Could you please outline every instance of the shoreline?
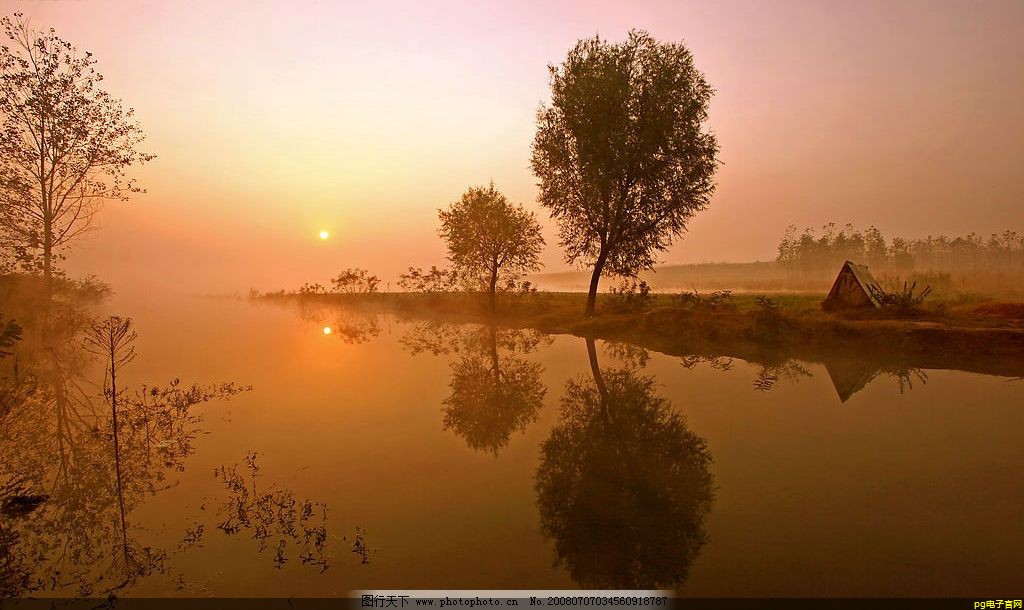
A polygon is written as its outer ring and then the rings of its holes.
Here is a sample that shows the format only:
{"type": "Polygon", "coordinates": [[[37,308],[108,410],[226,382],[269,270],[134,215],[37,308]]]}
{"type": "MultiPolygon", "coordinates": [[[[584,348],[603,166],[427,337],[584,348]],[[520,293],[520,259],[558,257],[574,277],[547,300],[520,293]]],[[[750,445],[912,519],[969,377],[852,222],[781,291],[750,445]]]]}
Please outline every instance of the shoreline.
{"type": "Polygon", "coordinates": [[[494,313],[486,309],[479,294],[376,293],[372,294],[270,294],[251,298],[262,302],[295,303],[342,307],[393,314],[401,318],[534,329],[547,334],[567,334],[585,338],[625,342],[673,356],[733,357],[759,364],[773,365],[792,359],[828,364],[833,363],[885,370],[916,368],[957,370],[1009,377],[1024,377],[1024,304],[988,304],[919,311],[912,317],[894,317],[879,311],[837,314],[823,312],[817,306],[820,295],[770,295],[777,309],[773,311],[755,305],[754,298],[738,297],[734,306],[724,310],[693,310],[670,305],[667,297],[655,297],[648,306],[634,311],[611,311],[601,308],[591,319],[583,316],[584,293],[542,293],[534,295],[506,295],[494,313]],[[977,312],[988,310],[1002,315],[984,315],[977,312]]]}

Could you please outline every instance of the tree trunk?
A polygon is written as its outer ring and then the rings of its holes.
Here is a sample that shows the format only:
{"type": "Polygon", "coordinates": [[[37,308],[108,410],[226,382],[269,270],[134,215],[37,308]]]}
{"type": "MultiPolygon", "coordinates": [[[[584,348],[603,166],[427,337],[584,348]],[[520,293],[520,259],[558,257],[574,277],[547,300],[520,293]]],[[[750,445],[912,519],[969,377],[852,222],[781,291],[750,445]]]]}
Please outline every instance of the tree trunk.
{"type": "Polygon", "coordinates": [[[43,270],[45,285],[48,292],[51,287],[53,250],[52,237],[52,225],[48,222],[44,222],[43,250],[43,270]]]}
{"type": "MultiPolygon", "coordinates": [[[[599,393],[600,401],[600,414],[608,428],[623,447],[626,442],[623,438],[623,430],[616,425],[616,419],[614,411],[616,405],[611,404],[608,389],[599,365],[595,340],[587,337],[586,342],[591,369],[595,383],[599,393]]],[[[626,466],[632,476],[634,470],[630,461],[626,461],[626,466]]]]}
{"type": "Polygon", "coordinates": [[[489,305],[492,312],[496,310],[496,297],[497,271],[497,267],[494,267],[491,272],[489,288],[489,305]]]}
{"type": "Polygon", "coordinates": [[[592,338],[585,339],[588,352],[588,356],[593,377],[601,398],[603,406],[607,401],[608,395],[606,386],[599,365],[595,340],[592,338]]]}
{"type": "Polygon", "coordinates": [[[589,317],[594,315],[599,282],[606,262],[607,256],[606,252],[602,249],[595,264],[589,289],[585,312],[585,315],[589,317]]]}
{"type": "Polygon", "coordinates": [[[489,331],[489,344],[495,388],[500,387],[501,377],[501,372],[497,346],[497,337],[496,326],[491,325],[489,331]]]}

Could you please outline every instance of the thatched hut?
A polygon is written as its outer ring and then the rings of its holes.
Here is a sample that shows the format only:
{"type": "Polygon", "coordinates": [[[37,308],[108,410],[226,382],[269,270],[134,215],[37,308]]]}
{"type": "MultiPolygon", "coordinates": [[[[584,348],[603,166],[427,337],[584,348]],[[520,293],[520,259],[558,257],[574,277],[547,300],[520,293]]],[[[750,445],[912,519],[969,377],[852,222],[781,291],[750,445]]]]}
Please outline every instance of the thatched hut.
{"type": "Polygon", "coordinates": [[[828,310],[870,308],[877,308],[881,306],[876,294],[881,294],[881,288],[866,266],[858,265],[850,261],[846,261],[840,271],[831,289],[822,304],[823,308],[828,310]]]}

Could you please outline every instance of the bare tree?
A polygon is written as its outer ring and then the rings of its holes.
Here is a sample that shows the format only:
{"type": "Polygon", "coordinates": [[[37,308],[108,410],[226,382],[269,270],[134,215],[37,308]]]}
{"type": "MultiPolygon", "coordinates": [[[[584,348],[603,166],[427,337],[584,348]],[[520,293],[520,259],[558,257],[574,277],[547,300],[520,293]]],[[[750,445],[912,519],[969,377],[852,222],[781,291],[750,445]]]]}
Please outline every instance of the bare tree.
{"type": "Polygon", "coordinates": [[[143,191],[125,174],[128,168],[155,158],[138,150],[145,136],[133,119],[133,110],[122,108],[122,102],[98,87],[103,78],[96,70],[96,61],[89,52],[81,54],[73,45],[57,36],[52,29],[45,32],[33,31],[20,13],[0,19],[0,25],[10,44],[0,47],[0,224],[9,247],[40,254],[42,271],[47,280],[52,276],[54,260],[61,248],[91,228],[91,221],[106,199],[126,200],[130,194],[143,191]]]}
{"type": "Polygon", "coordinates": [[[707,206],[713,190],[718,141],[705,127],[712,89],[694,65],[692,56],[683,44],[657,42],[644,32],[631,31],[626,41],[615,45],[596,37],[579,41],[560,66],[550,66],[552,103],[539,109],[531,164],[540,184],[540,201],[559,223],[560,240],[568,262],[590,265],[593,269],[586,310],[587,315],[593,315],[600,278],[604,273],[631,276],[655,263],[654,252],[665,250],[685,229],[690,217],[707,206]]]}
{"type": "Polygon", "coordinates": [[[524,209],[521,205],[513,204],[501,193],[495,189],[493,182],[486,188],[472,187],[446,210],[438,210],[442,226],[439,232],[447,244],[449,260],[460,274],[486,285],[492,310],[496,303],[496,293],[499,277],[513,281],[525,273],[540,269],[539,255],[544,244],[540,226],[534,214],[524,209]]]}

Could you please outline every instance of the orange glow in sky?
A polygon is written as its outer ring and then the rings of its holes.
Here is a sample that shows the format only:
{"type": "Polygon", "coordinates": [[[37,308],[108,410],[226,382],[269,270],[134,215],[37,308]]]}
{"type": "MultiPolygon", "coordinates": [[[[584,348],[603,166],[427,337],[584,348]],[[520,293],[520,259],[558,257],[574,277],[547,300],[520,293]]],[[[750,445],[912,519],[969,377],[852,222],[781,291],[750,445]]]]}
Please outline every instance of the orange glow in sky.
{"type": "Polygon", "coordinates": [[[148,193],[108,206],[98,218],[98,231],[74,250],[66,266],[73,275],[95,273],[119,287],[157,282],[206,291],[294,288],[306,281],[324,281],[346,267],[365,267],[388,282],[408,267],[444,264],[436,213],[472,185],[494,184],[513,200],[537,211],[545,224],[547,271],[565,270],[555,228],[535,202],[537,189],[528,166],[538,104],[548,99],[548,63],[560,62],[577,39],[598,34],[619,41],[630,28],[648,29],[658,39],[685,41],[715,90],[710,121],[722,147],[718,189],[709,209],[694,218],[684,239],[661,257],[666,263],[769,260],[787,224],[819,227],[826,222],[876,224],[887,236],[980,233],[1024,228],[1024,103],[1024,2],[881,2],[648,1],[644,2],[349,2],[248,0],[36,2],[0,0],[4,14],[22,10],[36,28],[49,28],[96,56],[107,89],[133,108],[148,136],[145,149],[159,157],[134,174],[148,193]],[[333,225],[331,249],[317,248],[307,236],[333,225]]]}

